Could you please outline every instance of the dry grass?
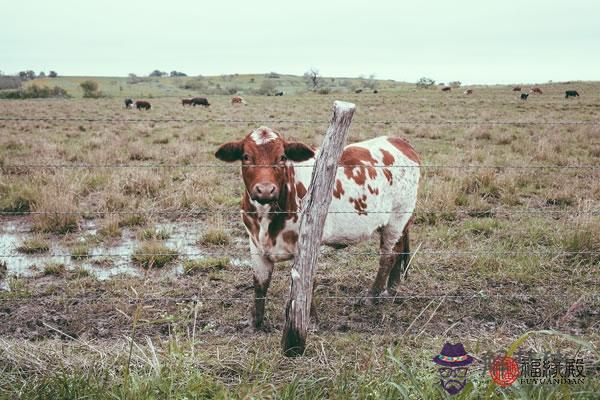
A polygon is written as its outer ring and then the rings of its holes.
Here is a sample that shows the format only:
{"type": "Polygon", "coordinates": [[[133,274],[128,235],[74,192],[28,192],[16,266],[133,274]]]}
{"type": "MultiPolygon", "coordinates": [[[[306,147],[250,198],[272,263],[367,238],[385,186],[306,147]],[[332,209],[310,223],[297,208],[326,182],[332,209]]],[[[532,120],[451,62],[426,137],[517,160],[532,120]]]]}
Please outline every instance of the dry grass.
{"type": "MultiPolygon", "coordinates": [[[[20,217],[51,242],[73,242],[85,223],[94,223],[105,246],[136,238],[152,239],[140,246],[131,261],[104,257],[82,260],[102,269],[118,266],[178,266],[186,273],[175,277],[153,268],[141,277],[121,276],[104,282],[66,273],[7,279],[11,296],[19,298],[19,306],[4,301],[2,307],[10,310],[0,328],[0,344],[20,342],[13,352],[0,352],[0,361],[11,368],[9,385],[31,391],[64,386],[46,366],[61,364],[63,375],[77,377],[84,387],[89,376],[112,376],[104,382],[114,389],[113,397],[126,397],[120,377],[134,313],[131,298],[146,295],[134,351],[131,386],[139,388],[138,397],[174,387],[166,382],[188,383],[210,397],[283,398],[384,398],[401,397],[388,382],[406,385],[412,398],[439,397],[437,377],[429,361],[445,340],[460,341],[476,356],[502,349],[528,329],[558,329],[600,346],[597,323],[600,237],[599,217],[588,213],[600,209],[600,178],[598,169],[424,168],[411,244],[422,246],[412,262],[408,279],[400,283],[398,292],[406,296],[370,307],[354,305],[354,297],[362,296],[374,278],[378,260],[354,252],[377,251],[378,239],[346,250],[325,251],[319,262],[315,293],[319,318],[318,330],[310,335],[308,357],[289,361],[278,354],[284,309],[289,289],[289,262],[275,267],[266,309],[267,332],[255,333],[246,324],[253,294],[251,269],[220,257],[189,260],[157,240],[167,239],[152,224],[169,223],[170,240],[179,240],[178,223],[198,225],[204,233],[193,252],[212,254],[223,249],[245,261],[249,260],[246,235],[237,212],[242,191],[238,165],[207,169],[195,165],[218,163],[212,154],[220,143],[240,137],[254,128],[254,124],[208,122],[203,124],[134,122],[108,123],[2,121],[0,128],[1,154],[0,209],[7,211],[85,211],[86,221],[78,214],[65,218],[52,215],[20,217]],[[14,168],[10,165],[34,163],[68,164],[73,163],[140,165],[144,168],[66,169],[14,168]],[[56,328],[85,342],[74,341],[47,329],[29,329],[50,312],[56,328]],[[421,296],[440,293],[451,295],[482,293],[471,298],[449,298],[431,305],[421,296]],[[414,374],[415,382],[385,354],[390,346],[414,374]],[[101,215],[92,212],[129,212],[140,209],[150,214],[101,215]],[[196,297],[224,298],[193,303],[172,299],[196,297]],[[32,351],[41,361],[18,356],[32,351]],[[142,341],[151,336],[154,348],[142,341]],[[148,168],[147,164],[171,166],[148,168]],[[29,371],[28,380],[19,371],[29,371]]],[[[596,126],[530,125],[457,125],[361,124],[365,120],[600,120],[598,83],[573,83],[586,95],[572,103],[563,100],[566,84],[544,85],[544,94],[522,104],[506,87],[480,87],[469,97],[401,86],[379,94],[343,95],[358,106],[349,141],[384,135],[405,136],[417,149],[425,165],[598,165],[600,144],[596,126]]],[[[152,118],[174,118],[293,119],[328,120],[332,101],[340,95],[308,95],[277,98],[246,96],[249,106],[232,108],[229,96],[211,96],[211,110],[183,109],[177,98],[153,98],[152,118]]],[[[0,114],[11,116],[83,116],[93,108],[99,117],[132,117],[116,99],[20,102],[18,109],[0,101],[0,114]]],[[[288,138],[319,146],[327,124],[269,124],[288,138]]],[[[515,397],[520,389],[530,398],[561,398],[548,387],[508,389],[497,395],[515,397]]],[[[526,349],[555,351],[565,343],[541,338],[525,342],[526,349]]],[[[480,373],[471,375],[478,397],[490,378],[480,373]]],[[[596,375],[588,381],[597,391],[598,379],[596,375]]],[[[596,354],[586,353],[587,360],[598,359],[596,354]]]]}

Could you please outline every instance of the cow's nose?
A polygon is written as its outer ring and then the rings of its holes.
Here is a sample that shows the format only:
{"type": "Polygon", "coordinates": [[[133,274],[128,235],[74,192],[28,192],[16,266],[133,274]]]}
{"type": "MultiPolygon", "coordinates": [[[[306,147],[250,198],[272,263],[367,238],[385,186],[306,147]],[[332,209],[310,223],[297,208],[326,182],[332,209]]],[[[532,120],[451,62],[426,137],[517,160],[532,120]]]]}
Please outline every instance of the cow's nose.
{"type": "Polygon", "coordinates": [[[268,182],[262,182],[255,185],[253,189],[253,194],[255,199],[261,201],[270,201],[276,199],[278,194],[276,185],[272,183],[268,182]]]}

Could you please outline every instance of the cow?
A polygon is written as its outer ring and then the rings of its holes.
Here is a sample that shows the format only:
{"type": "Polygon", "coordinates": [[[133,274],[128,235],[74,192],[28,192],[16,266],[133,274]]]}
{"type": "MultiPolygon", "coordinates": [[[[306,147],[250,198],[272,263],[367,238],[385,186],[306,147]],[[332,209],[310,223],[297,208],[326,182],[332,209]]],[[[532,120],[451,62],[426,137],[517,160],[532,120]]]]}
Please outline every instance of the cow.
{"type": "Polygon", "coordinates": [[[441,91],[447,92],[451,91],[451,87],[449,86],[445,86],[441,88],[441,91]]]}
{"type": "Polygon", "coordinates": [[[243,98],[239,96],[235,96],[231,98],[231,103],[234,104],[242,104],[247,105],[246,101],[243,98]]]}
{"type": "Polygon", "coordinates": [[[192,99],[182,99],[182,106],[187,106],[185,105],[191,106],[192,104],[192,99]]]}
{"type": "Polygon", "coordinates": [[[357,89],[356,88],[355,93],[360,94],[358,93],[362,93],[363,90],[361,89],[357,89]]]}
{"type": "Polygon", "coordinates": [[[191,102],[194,107],[197,105],[201,105],[205,107],[211,106],[210,105],[210,104],[206,98],[202,97],[195,97],[191,99],[191,102]]]}
{"type": "Polygon", "coordinates": [[[151,108],[151,104],[147,101],[142,101],[140,100],[135,102],[135,107],[139,110],[143,109],[146,110],[150,110],[151,108]]]}
{"type": "Polygon", "coordinates": [[[466,95],[470,95],[473,94],[473,90],[472,89],[469,89],[465,90],[464,94],[466,95]]]}
{"type": "MultiPolygon", "coordinates": [[[[370,302],[375,297],[392,295],[408,264],[409,256],[409,226],[416,203],[420,171],[420,159],[411,145],[403,139],[383,136],[346,146],[342,153],[322,238],[323,244],[338,248],[365,241],[376,231],[381,234],[379,269],[366,301],[370,302]]],[[[253,267],[255,299],[253,313],[254,327],[260,329],[263,325],[265,301],[272,274],[274,263],[291,259],[297,248],[300,217],[305,196],[308,191],[317,151],[303,143],[285,140],[281,134],[267,127],[259,127],[240,140],[223,143],[214,154],[218,159],[228,162],[241,161],[241,174],[245,188],[241,204],[242,220],[248,234],[253,267]]]]}
{"type": "Polygon", "coordinates": [[[519,92],[523,89],[520,87],[513,87],[512,91],[519,92]]]}
{"type": "Polygon", "coordinates": [[[535,87],[531,89],[531,93],[540,94],[540,95],[543,94],[542,90],[540,89],[541,88],[535,87]]]}
{"type": "Polygon", "coordinates": [[[133,100],[130,98],[126,98],[124,102],[127,109],[132,108],[133,100]]]}
{"type": "Polygon", "coordinates": [[[379,93],[378,90],[373,90],[373,94],[378,94],[379,93]]]}
{"type": "Polygon", "coordinates": [[[277,92],[276,91],[275,96],[283,96],[284,92],[283,94],[283,91],[279,91],[281,92],[277,92]]]}
{"type": "Polygon", "coordinates": [[[574,97],[579,97],[579,95],[577,91],[575,90],[569,90],[565,91],[565,98],[574,97]]]}
{"type": "Polygon", "coordinates": [[[521,93],[521,97],[520,95],[521,100],[525,100],[524,101],[528,99],[529,93],[521,93]]]}

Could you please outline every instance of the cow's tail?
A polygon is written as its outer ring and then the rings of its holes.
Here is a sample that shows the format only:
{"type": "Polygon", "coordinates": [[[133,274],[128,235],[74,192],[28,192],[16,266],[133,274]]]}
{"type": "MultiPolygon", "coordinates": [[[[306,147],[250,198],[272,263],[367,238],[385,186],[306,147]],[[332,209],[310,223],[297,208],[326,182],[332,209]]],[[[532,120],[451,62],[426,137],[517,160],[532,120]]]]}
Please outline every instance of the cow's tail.
{"type": "Polygon", "coordinates": [[[404,229],[403,234],[401,240],[401,257],[400,261],[402,273],[406,276],[407,274],[407,270],[410,259],[410,244],[409,235],[410,227],[411,223],[409,222],[404,229]]]}

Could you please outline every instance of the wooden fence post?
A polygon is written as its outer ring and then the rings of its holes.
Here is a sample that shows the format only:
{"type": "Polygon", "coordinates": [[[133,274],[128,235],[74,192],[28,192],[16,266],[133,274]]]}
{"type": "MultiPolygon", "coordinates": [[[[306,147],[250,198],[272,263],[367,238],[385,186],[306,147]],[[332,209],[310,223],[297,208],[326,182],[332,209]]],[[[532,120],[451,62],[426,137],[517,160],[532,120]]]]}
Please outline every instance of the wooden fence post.
{"type": "Polygon", "coordinates": [[[282,340],[283,353],[288,356],[295,356],[303,354],[305,347],[308,327],[310,320],[310,309],[312,301],[313,280],[319,253],[324,224],[332,197],[332,193],[339,162],[355,109],[355,104],[335,100],[333,110],[333,116],[317,158],[315,164],[308,192],[303,202],[303,212],[301,216],[298,243],[298,249],[291,272],[291,278],[290,297],[287,303],[285,311],[286,320],[282,340]]]}

